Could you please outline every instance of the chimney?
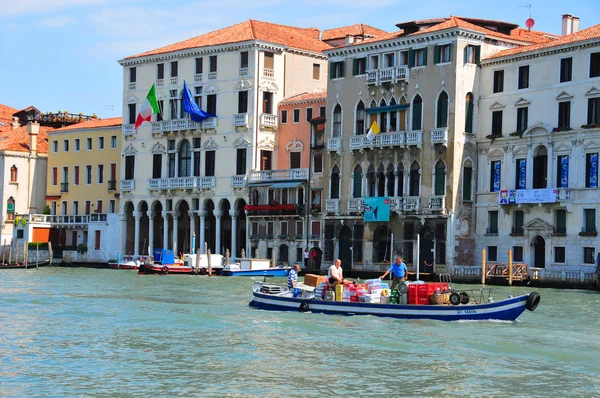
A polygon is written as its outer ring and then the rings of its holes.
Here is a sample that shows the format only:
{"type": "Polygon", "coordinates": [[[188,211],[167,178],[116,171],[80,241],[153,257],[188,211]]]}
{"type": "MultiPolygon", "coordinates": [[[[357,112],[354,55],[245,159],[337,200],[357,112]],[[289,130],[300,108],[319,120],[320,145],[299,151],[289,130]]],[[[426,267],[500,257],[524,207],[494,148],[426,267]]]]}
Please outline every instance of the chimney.
{"type": "Polygon", "coordinates": [[[30,137],[30,153],[35,154],[37,151],[37,139],[39,131],[40,126],[38,122],[29,122],[27,125],[27,131],[30,137]]]}
{"type": "Polygon", "coordinates": [[[579,27],[580,19],[579,17],[573,17],[572,20],[572,33],[575,33],[579,31],[579,27]]]}
{"type": "Polygon", "coordinates": [[[353,44],[354,42],[354,36],[350,35],[346,35],[345,42],[346,45],[353,44]]]}
{"type": "Polygon", "coordinates": [[[568,14],[564,14],[563,16],[562,14],[562,36],[568,35],[572,33],[572,15],[568,14]]]}
{"type": "Polygon", "coordinates": [[[16,129],[20,127],[21,126],[19,120],[19,118],[15,116],[12,117],[13,121],[11,123],[13,129],[16,129]]]}

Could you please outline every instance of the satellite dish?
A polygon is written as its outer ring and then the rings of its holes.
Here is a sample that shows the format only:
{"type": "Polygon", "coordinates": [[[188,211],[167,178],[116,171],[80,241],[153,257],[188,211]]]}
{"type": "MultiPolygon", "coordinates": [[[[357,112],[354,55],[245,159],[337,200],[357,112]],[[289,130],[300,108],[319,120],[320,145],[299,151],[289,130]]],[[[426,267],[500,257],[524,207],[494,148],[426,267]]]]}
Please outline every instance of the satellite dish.
{"type": "Polygon", "coordinates": [[[535,22],[532,18],[528,18],[525,23],[526,27],[529,29],[530,29],[534,26],[535,22]]]}

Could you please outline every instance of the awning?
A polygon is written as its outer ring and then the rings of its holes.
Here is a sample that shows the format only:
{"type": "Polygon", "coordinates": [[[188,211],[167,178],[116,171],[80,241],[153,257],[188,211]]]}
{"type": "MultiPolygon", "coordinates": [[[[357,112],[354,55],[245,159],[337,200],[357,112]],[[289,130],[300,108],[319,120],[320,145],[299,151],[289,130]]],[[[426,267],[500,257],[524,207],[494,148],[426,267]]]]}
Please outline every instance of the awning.
{"type": "Polygon", "coordinates": [[[297,188],[300,184],[301,186],[302,182],[296,182],[283,182],[275,183],[270,186],[270,188],[297,188]]]}
{"type": "Polygon", "coordinates": [[[407,109],[409,106],[409,104],[402,104],[398,105],[386,106],[371,108],[365,108],[366,115],[367,114],[372,114],[388,112],[403,110],[407,109]]]}

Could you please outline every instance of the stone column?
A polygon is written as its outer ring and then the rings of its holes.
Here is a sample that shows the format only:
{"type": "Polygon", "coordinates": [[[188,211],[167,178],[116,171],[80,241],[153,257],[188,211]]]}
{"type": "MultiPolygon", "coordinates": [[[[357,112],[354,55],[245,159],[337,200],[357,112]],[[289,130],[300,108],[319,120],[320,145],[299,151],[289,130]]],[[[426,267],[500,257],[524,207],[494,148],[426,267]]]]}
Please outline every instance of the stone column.
{"type": "Polygon", "coordinates": [[[388,174],[389,173],[385,172],[384,177],[384,195],[385,197],[390,196],[388,192],[388,174]]]}
{"type": "Polygon", "coordinates": [[[135,220],[134,246],[134,250],[133,253],[135,257],[139,257],[139,248],[140,234],[140,230],[141,212],[136,211],[132,213],[135,220]]]}
{"type": "Polygon", "coordinates": [[[121,228],[120,232],[121,236],[121,241],[120,254],[126,254],[126,251],[127,247],[126,248],[127,240],[127,214],[123,212],[124,213],[119,213],[119,220],[121,228]]]}
{"type": "Polygon", "coordinates": [[[231,252],[231,258],[234,259],[237,255],[236,250],[237,252],[236,246],[237,248],[237,218],[239,214],[239,212],[235,210],[230,210],[229,213],[232,218],[232,223],[231,252]]]}
{"type": "Polygon", "coordinates": [[[200,218],[199,245],[200,249],[200,253],[205,254],[204,252],[205,242],[205,218],[206,214],[205,211],[199,211],[198,214],[200,218]]]}
{"type": "Polygon", "coordinates": [[[178,238],[178,222],[179,212],[177,211],[173,211],[172,213],[171,211],[173,218],[173,238],[172,247],[175,254],[177,254],[178,250],[177,242],[178,238]]]}
{"type": "Polygon", "coordinates": [[[148,254],[150,258],[151,257],[153,252],[154,246],[153,248],[154,232],[154,219],[156,212],[152,211],[148,211],[149,223],[149,227],[148,242],[149,250],[148,254]]]}
{"type": "Polygon", "coordinates": [[[399,174],[396,170],[393,175],[394,175],[394,190],[393,195],[389,195],[391,196],[396,197],[398,196],[398,190],[399,186],[398,179],[399,174]]]}
{"type": "Polygon", "coordinates": [[[195,224],[196,213],[191,211],[189,212],[190,222],[190,237],[189,235],[190,241],[190,254],[194,254],[195,252],[195,246],[194,248],[195,243],[196,243],[194,238],[195,232],[195,228],[196,222],[195,224]]]}
{"type": "Polygon", "coordinates": [[[250,235],[251,223],[249,223],[248,215],[248,211],[244,210],[246,215],[246,230],[245,228],[246,234],[246,257],[248,258],[252,258],[253,254],[252,252],[251,254],[251,248],[250,235]]]}
{"type": "Polygon", "coordinates": [[[163,249],[168,249],[168,238],[169,224],[168,219],[169,213],[168,211],[164,211],[162,212],[163,220],[163,249]]]}
{"type": "Polygon", "coordinates": [[[526,189],[532,189],[533,187],[533,149],[531,144],[529,144],[528,147],[527,157],[526,164],[526,189]]]}
{"type": "Polygon", "coordinates": [[[553,143],[549,142],[547,146],[547,183],[546,188],[556,187],[554,175],[554,168],[555,170],[553,156],[554,155],[553,150],[553,143]]]}
{"type": "Polygon", "coordinates": [[[215,231],[216,237],[215,242],[215,254],[220,254],[221,234],[221,218],[222,214],[223,214],[221,210],[214,210],[213,213],[215,215],[216,221],[216,226],[215,231]]]}

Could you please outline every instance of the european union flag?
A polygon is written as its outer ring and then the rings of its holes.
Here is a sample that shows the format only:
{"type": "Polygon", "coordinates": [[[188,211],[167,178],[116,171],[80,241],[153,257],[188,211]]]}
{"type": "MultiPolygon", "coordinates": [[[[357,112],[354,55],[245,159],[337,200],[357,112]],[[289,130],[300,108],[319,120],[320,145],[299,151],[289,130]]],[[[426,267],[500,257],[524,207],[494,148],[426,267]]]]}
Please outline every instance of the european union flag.
{"type": "Polygon", "coordinates": [[[216,116],[203,111],[193,99],[192,95],[187,85],[185,80],[184,80],[183,105],[183,110],[189,113],[191,118],[195,122],[201,122],[207,119],[216,116]]]}

